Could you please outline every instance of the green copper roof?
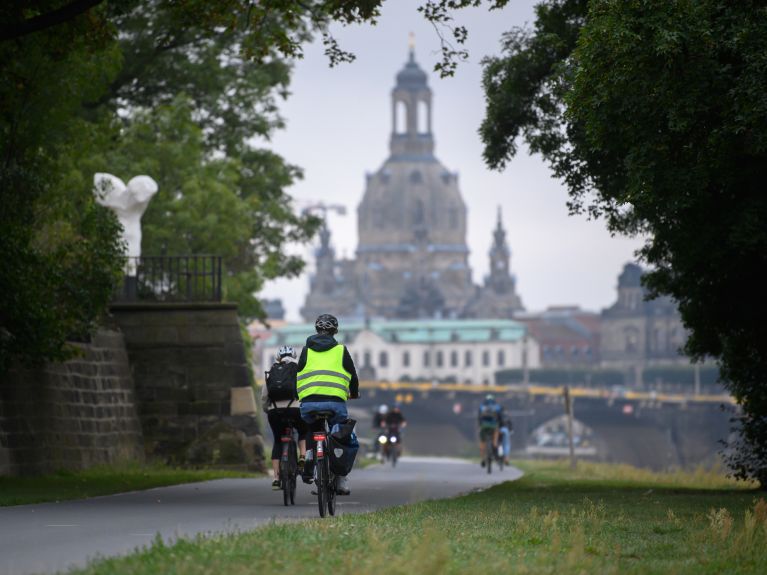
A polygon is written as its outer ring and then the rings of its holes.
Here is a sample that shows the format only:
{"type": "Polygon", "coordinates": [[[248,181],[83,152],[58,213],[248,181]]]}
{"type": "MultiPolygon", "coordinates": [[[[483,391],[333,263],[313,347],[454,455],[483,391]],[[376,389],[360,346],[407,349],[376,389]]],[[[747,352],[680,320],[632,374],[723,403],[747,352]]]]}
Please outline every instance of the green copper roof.
{"type": "MultiPolygon", "coordinates": [[[[495,341],[509,342],[519,340],[527,333],[524,324],[510,320],[445,320],[401,321],[371,321],[368,328],[384,340],[395,343],[418,343],[422,344],[455,342],[476,343],[495,341]]],[[[292,324],[275,329],[266,344],[270,346],[281,345],[302,346],[307,337],[315,333],[313,324],[292,324]]],[[[337,339],[342,342],[354,339],[358,333],[365,329],[365,323],[358,322],[342,324],[337,339]]]]}

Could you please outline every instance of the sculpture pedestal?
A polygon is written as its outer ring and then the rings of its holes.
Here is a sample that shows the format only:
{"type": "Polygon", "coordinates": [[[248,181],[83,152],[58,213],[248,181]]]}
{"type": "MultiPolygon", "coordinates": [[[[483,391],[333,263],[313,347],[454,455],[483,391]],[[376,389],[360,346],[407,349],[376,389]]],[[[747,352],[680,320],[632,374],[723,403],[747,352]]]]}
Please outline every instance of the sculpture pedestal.
{"type": "Polygon", "coordinates": [[[123,294],[123,298],[128,301],[138,301],[138,280],[137,276],[130,276],[126,275],[124,277],[123,294]]]}

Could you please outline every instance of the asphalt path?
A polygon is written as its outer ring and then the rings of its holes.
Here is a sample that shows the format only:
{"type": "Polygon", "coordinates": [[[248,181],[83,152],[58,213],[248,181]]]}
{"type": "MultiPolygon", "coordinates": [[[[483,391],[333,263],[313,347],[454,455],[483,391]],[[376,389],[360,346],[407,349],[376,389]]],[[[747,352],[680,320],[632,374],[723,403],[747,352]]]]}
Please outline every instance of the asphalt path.
{"type": "MultiPolygon", "coordinates": [[[[125,554],[149,544],[158,536],[169,542],[181,537],[248,530],[270,522],[318,517],[317,497],[310,494],[310,487],[299,482],[295,506],[285,507],[282,502],[282,493],[271,491],[269,478],[253,479],[224,479],[72,501],[0,508],[0,573],[10,575],[57,572],[76,566],[82,566],[95,557],[125,554]]],[[[412,457],[403,457],[396,467],[377,465],[354,471],[349,477],[351,496],[337,498],[337,515],[372,511],[384,507],[453,496],[484,488],[499,482],[518,478],[522,473],[514,467],[488,474],[478,465],[455,459],[412,457]]]]}

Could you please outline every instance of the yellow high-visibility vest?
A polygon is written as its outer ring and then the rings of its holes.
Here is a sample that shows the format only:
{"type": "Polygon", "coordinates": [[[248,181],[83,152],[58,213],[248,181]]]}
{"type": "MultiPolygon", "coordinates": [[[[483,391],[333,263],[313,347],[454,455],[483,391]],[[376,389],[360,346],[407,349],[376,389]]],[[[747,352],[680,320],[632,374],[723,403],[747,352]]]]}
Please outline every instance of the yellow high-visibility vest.
{"type": "Polygon", "coordinates": [[[343,345],[339,344],[327,351],[319,352],[307,348],[306,366],[297,374],[297,391],[299,400],[311,395],[322,395],[339,397],[346,401],[350,394],[349,390],[351,375],[343,366],[343,358],[345,349],[343,345]]]}

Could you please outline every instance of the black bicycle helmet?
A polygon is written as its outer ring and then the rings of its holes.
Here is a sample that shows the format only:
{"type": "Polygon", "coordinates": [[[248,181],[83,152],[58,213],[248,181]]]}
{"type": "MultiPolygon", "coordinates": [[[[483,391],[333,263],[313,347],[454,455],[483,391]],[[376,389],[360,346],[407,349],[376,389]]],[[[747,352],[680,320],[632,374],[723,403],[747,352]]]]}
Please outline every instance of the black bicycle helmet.
{"type": "Polygon", "coordinates": [[[338,331],[338,322],[337,318],[332,315],[328,314],[321,314],[317,319],[315,323],[315,328],[318,333],[325,333],[331,335],[335,335],[338,331]]]}

